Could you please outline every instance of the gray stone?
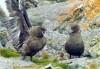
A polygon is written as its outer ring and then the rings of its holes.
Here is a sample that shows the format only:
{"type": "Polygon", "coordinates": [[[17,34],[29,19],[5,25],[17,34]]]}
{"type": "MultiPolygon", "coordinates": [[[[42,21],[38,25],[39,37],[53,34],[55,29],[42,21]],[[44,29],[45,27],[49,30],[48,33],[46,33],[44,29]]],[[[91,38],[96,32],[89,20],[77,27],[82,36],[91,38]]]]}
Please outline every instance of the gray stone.
{"type": "Polygon", "coordinates": [[[47,69],[54,69],[52,65],[50,64],[49,64],[43,68],[47,69]]]}

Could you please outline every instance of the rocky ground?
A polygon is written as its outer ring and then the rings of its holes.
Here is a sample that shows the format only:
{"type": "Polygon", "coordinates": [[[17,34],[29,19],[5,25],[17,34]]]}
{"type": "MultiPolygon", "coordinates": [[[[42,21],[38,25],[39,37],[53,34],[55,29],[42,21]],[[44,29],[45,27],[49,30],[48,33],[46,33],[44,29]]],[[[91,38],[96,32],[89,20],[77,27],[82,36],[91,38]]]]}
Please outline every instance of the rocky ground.
{"type": "MultiPolygon", "coordinates": [[[[59,20],[58,22],[57,17],[63,13],[64,11],[65,10],[72,7],[72,5],[79,5],[80,7],[81,2],[74,3],[70,4],[67,2],[61,2],[63,3],[58,3],[46,5],[40,6],[36,8],[30,8],[27,10],[29,18],[33,26],[34,25],[41,25],[47,29],[47,31],[45,35],[46,36],[48,41],[46,46],[45,47],[42,51],[42,52],[39,53],[35,56],[37,57],[42,55],[42,53],[46,51],[47,51],[48,55],[51,56],[58,55],[54,57],[56,57],[60,58],[59,56],[60,54],[58,53],[64,53],[64,59],[59,61],[60,62],[66,64],[68,64],[70,68],[71,69],[100,69],[100,26],[95,28],[96,29],[92,29],[88,28],[90,29],[85,31],[83,30],[81,30],[81,34],[84,42],[85,44],[86,51],[84,52],[85,56],[88,52],[87,51],[89,51],[92,57],[93,58],[87,58],[85,57],[72,59],[70,60],[69,61],[68,56],[64,49],[64,44],[67,40],[69,36],[67,33],[68,33],[69,26],[67,24],[66,29],[62,30],[58,30],[54,31],[55,28],[60,25],[59,20]],[[64,32],[59,32],[62,31],[64,32]]],[[[50,69],[47,67],[51,67],[51,69],[62,69],[58,66],[59,67],[53,66],[53,64],[41,65],[34,63],[35,62],[20,60],[22,59],[18,57],[16,58],[10,58],[0,57],[0,69],[50,69]]],[[[11,37],[8,31],[5,27],[3,27],[1,20],[0,23],[0,48],[3,48],[5,46],[8,48],[10,48],[14,50],[11,39],[11,37]]],[[[18,27],[17,27],[14,25],[15,28],[12,27],[10,32],[12,31],[16,32],[15,30],[17,29],[18,31],[18,27]]],[[[80,24],[80,23],[85,22],[84,17],[83,18],[80,22],[79,20],[79,26],[80,24]]],[[[96,18],[93,18],[99,20],[100,20],[100,17],[96,18]]],[[[14,34],[16,34],[15,32],[14,34]]]]}

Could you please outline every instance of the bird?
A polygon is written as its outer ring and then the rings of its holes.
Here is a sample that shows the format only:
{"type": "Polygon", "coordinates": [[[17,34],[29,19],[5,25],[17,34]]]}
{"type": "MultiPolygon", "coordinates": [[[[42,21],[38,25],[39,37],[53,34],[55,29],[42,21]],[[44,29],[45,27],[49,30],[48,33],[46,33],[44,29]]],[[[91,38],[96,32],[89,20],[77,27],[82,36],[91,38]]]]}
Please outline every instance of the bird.
{"type": "Polygon", "coordinates": [[[30,56],[30,60],[32,61],[32,56],[33,56],[43,49],[46,44],[47,41],[45,36],[44,35],[44,34],[46,30],[45,28],[38,26],[34,27],[33,27],[28,30],[29,35],[27,39],[27,40],[24,41],[22,46],[19,50],[23,57],[22,59],[24,60],[26,57],[26,56],[30,56]]]}
{"type": "Polygon", "coordinates": [[[70,25],[71,29],[71,33],[69,33],[69,37],[68,41],[66,41],[65,45],[65,49],[68,54],[69,54],[69,58],[72,59],[72,56],[76,56],[80,58],[81,54],[82,55],[84,51],[84,43],[81,36],[80,28],[78,24],[72,24],[70,25]]]}

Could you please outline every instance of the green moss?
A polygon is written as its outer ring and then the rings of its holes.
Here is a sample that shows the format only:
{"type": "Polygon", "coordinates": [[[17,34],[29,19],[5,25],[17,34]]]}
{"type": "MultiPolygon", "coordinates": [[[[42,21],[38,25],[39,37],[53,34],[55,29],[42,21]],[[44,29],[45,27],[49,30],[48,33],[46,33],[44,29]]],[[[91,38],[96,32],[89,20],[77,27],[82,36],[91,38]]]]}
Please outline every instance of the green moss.
{"type": "Polygon", "coordinates": [[[59,59],[55,58],[51,61],[55,63],[56,62],[58,62],[58,60],[59,59]]]}
{"type": "Polygon", "coordinates": [[[42,54],[42,58],[44,59],[48,59],[49,57],[48,52],[44,51],[42,54]]]}
{"type": "Polygon", "coordinates": [[[56,58],[46,59],[33,57],[32,60],[33,62],[39,65],[41,65],[45,66],[49,64],[51,64],[55,67],[61,67],[63,69],[69,69],[68,64],[60,63],[59,62],[56,58]]]}
{"type": "Polygon", "coordinates": [[[51,61],[48,59],[46,59],[33,57],[32,60],[34,63],[41,65],[45,65],[49,63],[51,61]]]}
{"type": "Polygon", "coordinates": [[[68,64],[61,63],[57,63],[56,66],[61,67],[63,69],[69,69],[69,68],[68,64]]]}
{"type": "Polygon", "coordinates": [[[18,53],[18,52],[11,49],[5,48],[0,48],[0,56],[7,57],[7,58],[12,57],[17,57],[21,55],[18,53]]]}

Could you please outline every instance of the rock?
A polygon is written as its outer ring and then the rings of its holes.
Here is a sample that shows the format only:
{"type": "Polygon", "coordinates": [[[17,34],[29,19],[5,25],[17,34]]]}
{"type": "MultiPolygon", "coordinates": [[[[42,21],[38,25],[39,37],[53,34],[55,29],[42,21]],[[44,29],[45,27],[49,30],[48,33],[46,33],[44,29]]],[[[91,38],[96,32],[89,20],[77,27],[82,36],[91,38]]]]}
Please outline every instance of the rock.
{"type": "Polygon", "coordinates": [[[49,64],[45,66],[40,68],[41,69],[63,69],[60,67],[55,67],[50,64],[49,64]]]}
{"type": "Polygon", "coordinates": [[[71,69],[99,69],[100,68],[99,64],[100,66],[100,60],[98,59],[94,59],[82,58],[76,58],[78,59],[74,59],[68,60],[71,62],[73,62],[69,64],[70,68],[71,69]]]}
{"type": "Polygon", "coordinates": [[[39,4],[38,5],[40,6],[53,4],[54,3],[49,1],[43,0],[45,1],[39,1],[39,4]]]}
{"type": "Polygon", "coordinates": [[[54,69],[54,67],[50,64],[48,64],[48,65],[43,68],[45,69],[54,69]]]}
{"type": "Polygon", "coordinates": [[[96,26],[97,27],[99,28],[100,26],[100,14],[98,14],[94,17],[93,22],[96,26]]]}
{"type": "Polygon", "coordinates": [[[0,48],[4,48],[3,47],[0,40],[0,48]]]}
{"type": "Polygon", "coordinates": [[[13,69],[13,67],[11,65],[4,62],[0,62],[0,69],[13,69]]]}
{"type": "Polygon", "coordinates": [[[18,58],[8,58],[0,57],[0,69],[14,69],[14,67],[20,67],[29,66],[33,64],[33,63],[29,61],[25,61],[21,60],[18,58]]]}
{"type": "Polygon", "coordinates": [[[14,50],[15,50],[14,46],[13,45],[12,40],[11,40],[7,42],[6,47],[7,48],[14,50]]]}
{"type": "Polygon", "coordinates": [[[31,8],[27,10],[29,17],[29,18],[33,24],[33,25],[39,22],[43,22],[47,19],[51,21],[52,21],[52,24],[55,19],[57,22],[57,16],[58,16],[64,12],[64,10],[70,7],[71,7],[71,5],[67,3],[56,3],[54,4],[48,5],[40,6],[36,8],[31,8]],[[45,10],[45,11],[44,12],[44,10],[45,10]]]}
{"type": "Polygon", "coordinates": [[[81,55],[84,57],[93,58],[95,56],[91,56],[93,55],[87,50],[84,50],[84,53],[81,55]]]}
{"type": "Polygon", "coordinates": [[[98,69],[98,63],[97,62],[93,60],[94,61],[87,62],[87,66],[86,64],[87,69],[98,69]]]}
{"type": "Polygon", "coordinates": [[[6,28],[4,27],[0,27],[0,41],[2,46],[5,47],[8,39],[8,33],[6,28]]]}
{"type": "Polygon", "coordinates": [[[48,53],[52,55],[57,55],[60,51],[64,51],[64,45],[63,45],[67,39],[68,37],[63,34],[61,34],[56,31],[52,31],[48,30],[45,36],[47,37],[48,43],[47,41],[47,45],[43,50],[50,52],[48,53]],[[66,38],[66,39],[65,40],[65,38],[66,38]]]}
{"type": "Polygon", "coordinates": [[[44,20],[43,24],[41,25],[47,29],[47,31],[52,31],[53,30],[59,25],[57,21],[55,20],[52,21],[48,19],[44,20]],[[48,27],[48,25],[49,25],[49,26],[48,27]]]}
{"type": "Polygon", "coordinates": [[[85,69],[85,68],[84,65],[85,67],[84,62],[81,62],[85,60],[84,59],[86,60],[86,58],[78,58],[80,59],[76,58],[78,59],[74,58],[76,59],[68,59],[60,62],[63,63],[68,64],[69,68],[70,69],[85,69]],[[78,62],[78,60],[79,60],[79,61],[78,62]],[[81,64],[80,65],[80,63],[81,63],[81,64]]]}
{"type": "Polygon", "coordinates": [[[49,65],[45,66],[45,69],[54,69],[50,63],[49,65]]]}

